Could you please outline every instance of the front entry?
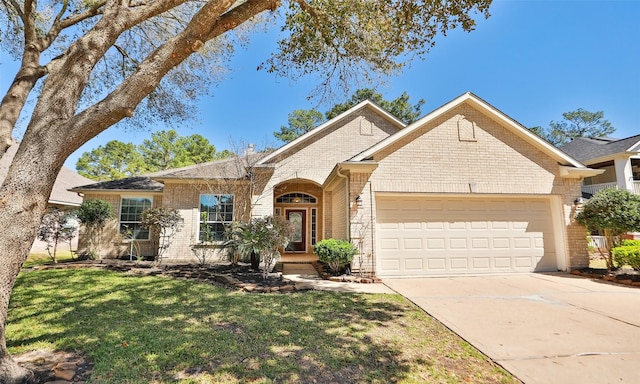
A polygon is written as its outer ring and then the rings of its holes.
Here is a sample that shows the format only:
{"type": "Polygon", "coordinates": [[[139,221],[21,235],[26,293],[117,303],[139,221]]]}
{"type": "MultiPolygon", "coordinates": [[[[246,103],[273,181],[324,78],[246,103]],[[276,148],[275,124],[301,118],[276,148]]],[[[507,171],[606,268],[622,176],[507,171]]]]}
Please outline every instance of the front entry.
{"type": "Polygon", "coordinates": [[[286,218],[289,222],[293,228],[293,232],[290,243],[287,247],[287,251],[302,252],[306,252],[306,210],[302,209],[303,210],[286,210],[286,218]]]}

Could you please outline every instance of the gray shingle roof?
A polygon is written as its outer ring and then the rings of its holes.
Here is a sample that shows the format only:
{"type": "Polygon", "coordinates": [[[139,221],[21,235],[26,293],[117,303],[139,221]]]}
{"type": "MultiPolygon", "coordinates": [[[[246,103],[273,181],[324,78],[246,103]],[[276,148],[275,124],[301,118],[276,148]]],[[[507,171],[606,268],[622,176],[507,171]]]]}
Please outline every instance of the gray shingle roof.
{"type": "Polygon", "coordinates": [[[632,147],[639,144],[640,140],[640,134],[623,139],[603,138],[593,138],[587,137],[577,138],[566,144],[560,147],[561,150],[578,160],[584,163],[590,160],[625,152],[632,147]]]}
{"type": "Polygon", "coordinates": [[[164,184],[156,180],[175,179],[200,179],[204,180],[219,179],[239,179],[245,177],[246,173],[246,167],[254,164],[262,157],[266,155],[265,153],[256,153],[240,157],[235,157],[179,168],[166,170],[139,176],[100,182],[79,186],[71,190],[76,191],[114,191],[118,190],[131,191],[139,191],[162,192],[164,188],[164,184]]]}
{"type": "Polygon", "coordinates": [[[94,191],[105,190],[137,190],[159,192],[163,190],[164,186],[163,184],[154,180],[147,176],[137,176],[126,178],[100,182],[76,187],[71,189],[74,191],[86,191],[90,190],[94,191]]]}
{"type": "Polygon", "coordinates": [[[155,179],[201,179],[205,180],[210,179],[237,179],[245,177],[247,168],[256,164],[260,159],[269,153],[255,153],[248,155],[228,158],[211,162],[193,165],[181,168],[167,170],[145,175],[155,179]]]}

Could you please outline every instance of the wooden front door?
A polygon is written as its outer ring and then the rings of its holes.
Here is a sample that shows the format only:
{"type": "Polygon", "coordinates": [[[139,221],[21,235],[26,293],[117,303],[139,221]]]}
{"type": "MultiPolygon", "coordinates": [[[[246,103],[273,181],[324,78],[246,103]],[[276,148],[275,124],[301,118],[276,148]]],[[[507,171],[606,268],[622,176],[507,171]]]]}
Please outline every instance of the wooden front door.
{"type": "Polygon", "coordinates": [[[293,228],[293,232],[290,243],[287,247],[287,251],[302,252],[306,252],[306,210],[286,210],[286,217],[289,222],[293,228]]]}

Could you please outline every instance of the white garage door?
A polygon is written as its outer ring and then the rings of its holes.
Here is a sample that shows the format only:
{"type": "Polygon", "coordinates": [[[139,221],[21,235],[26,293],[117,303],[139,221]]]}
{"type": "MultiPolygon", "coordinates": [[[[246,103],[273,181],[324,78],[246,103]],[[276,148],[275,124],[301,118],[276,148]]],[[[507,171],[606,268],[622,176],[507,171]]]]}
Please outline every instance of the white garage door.
{"type": "Polygon", "coordinates": [[[549,199],[521,198],[481,198],[471,197],[451,198],[377,196],[377,272],[379,276],[407,276],[510,272],[555,271],[557,266],[549,199]]]}

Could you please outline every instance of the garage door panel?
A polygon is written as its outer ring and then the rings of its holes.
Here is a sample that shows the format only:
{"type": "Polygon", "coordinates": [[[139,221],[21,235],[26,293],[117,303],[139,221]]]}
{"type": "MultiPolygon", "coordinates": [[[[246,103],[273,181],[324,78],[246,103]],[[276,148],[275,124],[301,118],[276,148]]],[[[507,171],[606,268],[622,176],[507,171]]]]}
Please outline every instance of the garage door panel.
{"type": "Polygon", "coordinates": [[[442,222],[433,222],[429,221],[431,222],[426,222],[426,229],[429,230],[441,230],[445,228],[444,224],[446,223],[442,222]]]}
{"type": "Polygon", "coordinates": [[[505,269],[510,270],[512,267],[512,259],[509,257],[494,257],[493,259],[494,261],[494,265],[496,269],[505,269]]]}
{"type": "Polygon", "coordinates": [[[446,239],[444,238],[431,238],[431,237],[426,239],[427,246],[427,250],[443,250],[445,249],[446,239]]]}
{"type": "Polygon", "coordinates": [[[467,258],[457,257],[452,257],[450,258],[451,268],[453,270],[467,270],[469,267],[467,258]]]}
{"type": "Polygon", "coordinates": [[[471,198],[465,199],[453,198],[430,198],[412,199],[410,204],[399,204],[405,209],[413,204],[413,212],[408,216],[404,210],[392,210],[399,198],[378,197],[377,226],[378,249],[377,256],[378,273],[382,276],[511,272],[527,272],[535,270],[557,270],[549,199],[502,198],[471,198]],[[385,212],[380,217],[379,212],[385,212]]]}
{"type": "Polygon", "coordinates": [[[407,271],[420,271],[424,270],[424,263],[422,258],[406,258],[404,264],[406,272],[407,271]]]}
{"type": "Polygon", "coordinates": [[[453,250],[460,249],[467,249],[467,239],[465,238],[450,238],[449,241],[449,249],[453,250]]]}
{"type": "Polygon", "coordinates": [[[531,257],[516,257],[515,260],[516,264],[515,264],[517,268],[532,268],[532,261],[531,257]]]}
{"type": "Polygon", "coordinates": [[[399,251],[399,239],[395,238],[384,238],[380,240],[380,247],[382,250],[399,251]]]}
{"type": "Polygon", "coordinates": [[[514,248],[517,249],[530,249],[532,244],[531,245],[531,240],[530,238],[522,237],[518,237],[514,238],[514,248]]]}
{"type": "Polygon", "coordinates": [[[435,271],[446,271],[446,263],[447,263],[446,259],[442,258],[428,258],[427,260],[427,264],[428,270],[435,271]]]}
{"type": "Polygon", "coordinates": [[[487,257],[474,257],[473,260],[473,268],[477,270],[478,269],[484,269],[489,270],[491,267],[491,258],[487,257]]]}
{"type": "Polygon", "coordinates": [[[510,249],[511,247],[511,243],[510,238],[504,238],[494,237],[492,240],[492,244],[494,249],[510,249]]]}
{"type": "Polygon", "coordinates": [[[505,221],[492,221],[490,226],[492,230],[509,230],[509,223],[505,221]]]}
{"type": "Polygon", "coordinates": [[[417,230],[421,230],[422,228],[422,223],[420,222],[404,222],[402,225],[403,229],[406,230],[413,230],[411,229],[417,230]]]}
{"type": "Polygon", "coordinates": [[[406,238],[403,243],[404,247],[403,246],[404,250],[418,250],[422,251],[423,249],[423,243],[422,239],[418,238],[406,238]]]}
{"type": "Polygon", "coordinates": [[[471,245],[472,249],[489,249],[489,238],[472,238],[471,241],[471,245]]]}

